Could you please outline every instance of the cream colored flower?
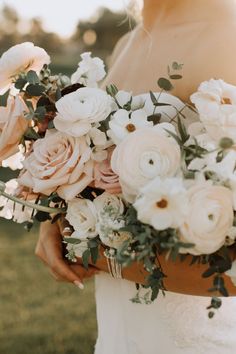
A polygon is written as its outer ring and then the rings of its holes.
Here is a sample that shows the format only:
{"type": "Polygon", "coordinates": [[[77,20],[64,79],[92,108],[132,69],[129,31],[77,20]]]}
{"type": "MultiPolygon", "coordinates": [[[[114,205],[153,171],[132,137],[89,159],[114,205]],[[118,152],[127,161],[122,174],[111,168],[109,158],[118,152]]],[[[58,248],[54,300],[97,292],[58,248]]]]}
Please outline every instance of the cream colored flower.
{"type": "Polygon", "coordinates": [[[179,168],[181,158],[180,149],[177,143],[173,139],[168,137],[160,131],[153,128],[143,128],[145,129],[135,131],[133,134],[129,134],[116,148],[113,153],[111,161],[111,166],[114,172],[119,176],[121,187],[127,201],[132,202],[139,193],[140,188],[144,187],[150,181],[157,177],[161,177],[163,178],[175,176],[179,168]]]}
{"type": "Polygon", "coordinates": [[[92,201],[86,199],[76,198],[68,202],[68,206],[67,211],[66,218],[74,229],[73,237],[83,240],[97,236],[96,224],[97,222],[96,213],[96,209],[92,201]]]}
{"type": "Polygon", "coordinates": [[[198,91],[191,96],[191,100],[195,105],[200,115],[200,119],[206,129],[208,133],[213,139],[218,140],[224,137],[229,137],[235,141],[236,141],[236,86],[231,85],[226,83],[222,80],[213,80],[202,83],[199,88],[198,91]]]}
{"type": "Polygon", "coordinates": [[[8,99],[7,106],[5,107],[0,107],[0,166],[2,162],[19,151],[18,145],[19,145],[21,139],[29,124],[28,120],[24,116],[24,112],[27,111],[27,108],[20,96],[12,97],[11,95],[8,99]]]}
{"type": "Polygon", "coordinates": [[[91,56],[91,52],[86,52],[81,55],[82,60],[78,63],[78,68],[76,72],[72,75],[71,80],[72,83],[80,83],[88,87],[97,87],[97,83],[102,80],[105,76],[106,75],[104,62],[99,58],[97,57],[92,58],[91,56]]]}
{"type": "Polygon", "coordinates": [[[23,163],[26,171],[21,176],[19,179],[20,184],[33,189],[33,192],[48,195],[55,191],[65,200],[71,200],[90,184],[93,178],[92,176],[93,170],[93,163],[91,160],[91,150],[86,141],[85,137],[75,138],[54,130],[52,131],[48,131],[45,138],[37,140],[34,144],[32,153],[27,157],[23,163]]]}
{"type": "Polygon", "coordinates": [[[118,196],[112,195],[106,192],[105,192],[94,200],[94,204],[96,208],[97,212],[97,229],[101,240],[106,246],[118,249],[124,242],[131,239],[131,233],[124,231],[119,230],[125,226],[124,214],[124,205],[122,199],[118,196]]]}
{"type": "Polygon", "coordinates": [[[120,110],[116,111],[109,123],[110,130],[108,131],[108,135],[117,146],[127,135],[128,135],[139,129],[141,129],[145,127],[149,127],[153,126],[153,122],[149,122],[147,119],[147,116],[144,110],[140,109],[133,112],[128,112],[127,110],[123,109],[118,109],[120,110]]]}
{"type": "Polygon", "coordinates": [[[31,70],[38,72],[42,69],[44,64],[50,64],[50,58],[44,49],[36,46],[30,42],[23,42],[25,43],[18,44],[12,47],[3,54],[0,59],[0,90],[6,91],[11,85],[18,76],[22,73],[26,73],[31,70]]]}
{"type": "Polygon", "coordinates": [[[207,254],[213,253],[224,245],[226,238],[232,227],[234,215],[233,212],[233,200],[231,191],[226,187],[210,184],[212,183],[205,182],[205,183],[194,186],[189,189],[188,194],[190,206],[188,214],[185,221],[180,229],[180,237],[183,242],[194,243],[195,247],[181,250],[182,253],[189,253],[194,255],[207,254]]]}
{"type": "Polygon", "coordinates": [[[164,230],[168,228],[176,228],[180,226],[185,219],[188,209],[188,202],[187,193],[183,185],[183,181],[179,178],[166,178],[162,180],[158,177],[141,189],[140,195],[134,204],[138,214],[138,219],[142,222],[153,226],[157,230],[164,230]]]}
{"type": "Polygon", "coordinates": [[[89,88],[81,88],[76,91],[66,95],[60,99],[56,102],[56,106],[58,113],[54,120],[54,124],[56,129],[62,132],[75,137],[79,137],[87,134],[92,127],[92,124],[100,122],[106,119],[111,112],[112,106],[112,99],[107,93],[100,89],[94,88],[89,88]]]}

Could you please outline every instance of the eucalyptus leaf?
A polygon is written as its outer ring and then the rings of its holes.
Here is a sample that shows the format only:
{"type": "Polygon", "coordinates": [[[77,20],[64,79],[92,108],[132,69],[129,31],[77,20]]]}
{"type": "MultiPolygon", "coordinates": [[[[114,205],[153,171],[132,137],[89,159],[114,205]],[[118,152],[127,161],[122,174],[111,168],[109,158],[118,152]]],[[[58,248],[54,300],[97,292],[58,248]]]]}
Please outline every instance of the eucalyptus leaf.
{"type": "Polygon", "coordinates": [[[160,88],[166,91],[171,91],[173,89],[173,85],[172,84],[168,79],[164,78],[160,78],[157,83],[160,88]]]}
{"type": "Polygon", "coordinates": [[[2,95],[0,95],[0,106],[5,107],[7,106],[7,103],[10,92],[10,89],[8,90],[2,95]]]}
{"type": "Polygon", "coordinates": [[[40,81],[36,72],[32,70],[31,70],[27,73],[26,78],[29,83],[34,85],[39,83],[40,81]]]}
{"type": "Polygon", "coordinates": [[[89,263],[90,253],[90,249],[86,249],[88,250],[84,251],[82,256],[83,266],[88,270],[89,263]]]}
{"type": "Polygon", "coordinates": [[[30,84],[26,87],[26,91],[30,96],[34,96],[37,97],[42,95],[45,91],[45,87],[41,85],[37,84],[30,84]]]}
{"type": "Polygon", "coordinates": [[[181,75],[175,74],[173,74],[169,76],[170,78],[170,79],[174,80],[178,80],[183,78],[183,76],[181,75]]]}
{"type": "Polygon", "coordinates": [[[17,79],[14,85],[16,89],[21,90],[23,89],[27,82],[27,80],[25,78],[21,77],[17,79]]]}

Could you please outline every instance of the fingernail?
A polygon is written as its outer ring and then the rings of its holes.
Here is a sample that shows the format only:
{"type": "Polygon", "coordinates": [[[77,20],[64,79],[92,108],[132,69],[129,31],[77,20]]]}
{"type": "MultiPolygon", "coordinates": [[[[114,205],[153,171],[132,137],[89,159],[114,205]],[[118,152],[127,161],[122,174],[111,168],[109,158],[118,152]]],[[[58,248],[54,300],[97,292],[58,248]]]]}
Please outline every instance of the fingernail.
{"type": "Polygon", "coordinates": [[[78,280],[74,281],[74,283],[78,288],[79,286],[79,289],[83,290],[84,289],[84,285],[79,281],[78,280]]]}
{"type": "Polygon", "coordinates": [[[62,232],[63,232],[64,236],[65,234],[69,234],[70,235],[73,231],[73,229],[69,227],[65,227],[62,232]]]}

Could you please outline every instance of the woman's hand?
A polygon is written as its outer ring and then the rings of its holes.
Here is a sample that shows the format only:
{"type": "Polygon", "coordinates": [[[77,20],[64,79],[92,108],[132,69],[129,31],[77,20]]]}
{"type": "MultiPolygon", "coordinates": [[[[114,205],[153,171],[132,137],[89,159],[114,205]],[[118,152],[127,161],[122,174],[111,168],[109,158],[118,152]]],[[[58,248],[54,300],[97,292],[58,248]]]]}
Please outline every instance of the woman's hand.
{"type": "Polygon", "coordinates": [[[64,218],[60,222],[52,224],[48,221],[41,224],[39,237],[38,242],[36,246],[35,254],[49,267],[51,273],[55,279],[59,281],[63,281],[73,283],[81,289],[84,289],[83,279],[91,277],[97,273],[98,273],[98,269],[92,266],[91,265],[87,271],[80,263],[70,264],[64,257],[63,250],[62,235],[67,236],[70,234],[70,230],[64,218]]]}

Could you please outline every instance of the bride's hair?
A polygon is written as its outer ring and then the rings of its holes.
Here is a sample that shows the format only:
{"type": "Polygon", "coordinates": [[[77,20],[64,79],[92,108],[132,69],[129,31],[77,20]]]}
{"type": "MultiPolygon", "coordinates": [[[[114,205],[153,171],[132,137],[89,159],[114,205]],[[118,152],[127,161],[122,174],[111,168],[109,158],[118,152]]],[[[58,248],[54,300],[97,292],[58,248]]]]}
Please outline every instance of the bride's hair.
{"type": "Polygon", "coordinates": [[[133,18],[138,22],[140,22],[142,18],[141,13],[141,12],[143,5],[143,0],[123,0],[124,6],[128,21],[131,22],[130,19],[133,18]]]}

